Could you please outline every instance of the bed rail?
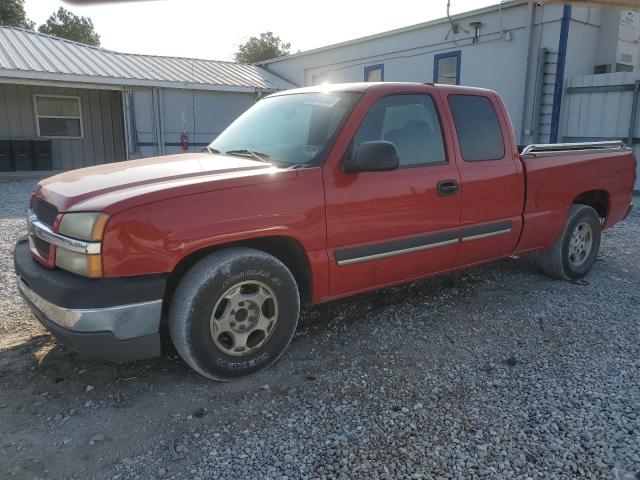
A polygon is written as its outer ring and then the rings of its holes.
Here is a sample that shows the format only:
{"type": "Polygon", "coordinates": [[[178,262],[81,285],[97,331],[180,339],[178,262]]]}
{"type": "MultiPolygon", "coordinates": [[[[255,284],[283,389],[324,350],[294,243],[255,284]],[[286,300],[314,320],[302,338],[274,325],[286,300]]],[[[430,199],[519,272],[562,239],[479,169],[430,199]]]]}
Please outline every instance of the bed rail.
{"type": "Polygon", "coordinates": [[[537,157],[568,154],[593,153],[602,152],[602,153],[626,150],[631,150],[621,141],[602,141],[598,142],[570,143],[544,144],[534,144],[528,145],[520,152],[524,156],[537,157]]]}

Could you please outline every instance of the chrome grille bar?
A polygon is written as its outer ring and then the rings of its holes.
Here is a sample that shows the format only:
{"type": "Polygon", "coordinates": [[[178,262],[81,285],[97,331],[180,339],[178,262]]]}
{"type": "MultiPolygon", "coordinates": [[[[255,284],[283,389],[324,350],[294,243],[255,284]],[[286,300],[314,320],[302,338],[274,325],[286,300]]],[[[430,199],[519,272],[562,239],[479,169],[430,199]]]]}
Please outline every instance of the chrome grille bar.
{"type": "Polygon", "coordinates": [[[28,230],[30,234],[55,246],[75,252],[87,254],[101,254],[101,242],[89,242],[71,238],[59,234],[55,232],[45,224],[39,221],[35,215],[30,215],[28,219],[28,230]]]}

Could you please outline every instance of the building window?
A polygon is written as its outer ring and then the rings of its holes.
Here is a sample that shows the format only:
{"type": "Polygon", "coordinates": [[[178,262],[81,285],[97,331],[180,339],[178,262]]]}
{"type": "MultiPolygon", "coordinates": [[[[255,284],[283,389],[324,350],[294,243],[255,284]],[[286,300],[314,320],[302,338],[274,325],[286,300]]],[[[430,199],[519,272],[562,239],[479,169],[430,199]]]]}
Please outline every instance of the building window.
{"type": "Polygon", "coordinates": [[[440,54],[434,56],[433,79],[435,83],[455,85],[460,85],[461,50],[456,51],[440,54]]]}
{"type": "Polygon", "coordinates": [[[380,82],[384,81],[384,64],[379,64],[375,65],[364,67],[364,82],[380,82]]]}
{"type": "Polygon", "coordinates": [[[616,67],[615,71],[618,72],[632,72],[634,71],[634,67],[631,65],[616,63],[616,67]]]}
{"type": "Polygon", "coordinates": [[[43,95],[35,95],[34,100],[36,123],[38,137],[59,138],[83,138],[83,132],[80,97],[71,96],[43,95]]]}
{"type": "Polygon", "coordinates": [[[327,83],[328,79],[327,73],[318,73],[320,74],[316,74],[312,75],[312,79],[311,84],[313,86],[320,85],[324,83],[327,83]]]}

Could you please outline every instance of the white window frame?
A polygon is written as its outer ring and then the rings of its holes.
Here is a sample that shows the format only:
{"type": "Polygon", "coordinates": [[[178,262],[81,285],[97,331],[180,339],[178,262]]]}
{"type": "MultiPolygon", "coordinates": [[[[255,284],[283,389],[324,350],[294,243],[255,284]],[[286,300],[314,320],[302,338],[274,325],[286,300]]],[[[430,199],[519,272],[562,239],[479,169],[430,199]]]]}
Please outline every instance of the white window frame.
{"type": "Polygon", "coordinates": [[[82,104],[80,96],[51,94],[33,94],[33,100],[34,112],[37,136],[39,138],[62,139],[84,139],[84,134],[82,104]],[[78,102],[79,112],[79,116],[61,116],[39,115],[38,111],[37,102],[37,97],[52,98],[67,98],[76,99],[78,102]],[[78,119],[80,122],[80,136],[46,136],[41,134],[39,120],[41,118],[51,118],[74,119],[78,119]]]}

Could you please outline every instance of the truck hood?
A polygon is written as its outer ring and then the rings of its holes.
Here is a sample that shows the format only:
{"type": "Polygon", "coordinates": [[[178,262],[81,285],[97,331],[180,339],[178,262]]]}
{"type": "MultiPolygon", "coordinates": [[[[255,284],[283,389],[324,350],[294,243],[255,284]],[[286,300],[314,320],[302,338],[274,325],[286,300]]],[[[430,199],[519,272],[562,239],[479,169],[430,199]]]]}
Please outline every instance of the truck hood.
{"type": "Polygon", "coordinates": [[[46,179],[39,183],[35,193],[58,207],[60,212],[71,211],[105,211],[115,213],[123,203],[136,199],[141,203],[202,190],[208,190],[238,186],[275,180],[273,173],[294,173],[279,169],[268,164],[249,159],[204,153],[192,154],[183,154],[148,158],[101,165],[69,171],[46,179]]]}

